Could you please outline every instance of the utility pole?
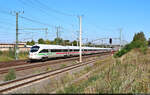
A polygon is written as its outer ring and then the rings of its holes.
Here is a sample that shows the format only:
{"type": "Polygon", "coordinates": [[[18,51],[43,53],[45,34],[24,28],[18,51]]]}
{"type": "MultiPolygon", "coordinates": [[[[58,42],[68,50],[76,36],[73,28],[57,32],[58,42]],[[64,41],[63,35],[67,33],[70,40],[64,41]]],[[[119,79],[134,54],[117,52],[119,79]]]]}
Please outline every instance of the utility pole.
{"type": "Polygon", "coordinates": [[[56,42],[57,46],[59,44],[58,40],[59,38],[60,26],[56,27],[56,34],[57,38],[56,42]]]}
{"type": "Polygon", "coordinates": [[[79,36],[79,31],[75,31],[77,32],[77,46],[79,46],[79,39],[78,34],[79,36]]]}
{"type": "Polygon", "coordinates": [[[48,31],[47,33],[48,29],[49,28],[45,28],[45,39],[48,40],[47,35],[48,37],[48,31]]]}
{"type": "Polygon", "coordinates": [[[79,20],[80,30],[80,37],[79,35],[80,39],[79,38],[80,41],[80,62],[82,62],[82,16],[79,16],[79,20]]]}
{"type": "Polygon", "coordinates": [[[121,50],[122,40],[122,29],[120,29],[120,48],[121,50]]]}
{"type": "MultiPolygon", "coordinates": [[[[15,12],[16,16],[16,39],[15,52],[15,59],[18,60],[18,51],[19,53],[18,46],[18,17],[19,13],[22,13],[20,12],[15,12]]],[[[23,11],[23,13],[24,13],[24,12],[23,11]]]]}
{"type": "Polygon", "coordinates": [[[17,61],[18,59],[18,14],[20,13],[16,12],[16,42],[15,53],[15,57],[17,61]]]}

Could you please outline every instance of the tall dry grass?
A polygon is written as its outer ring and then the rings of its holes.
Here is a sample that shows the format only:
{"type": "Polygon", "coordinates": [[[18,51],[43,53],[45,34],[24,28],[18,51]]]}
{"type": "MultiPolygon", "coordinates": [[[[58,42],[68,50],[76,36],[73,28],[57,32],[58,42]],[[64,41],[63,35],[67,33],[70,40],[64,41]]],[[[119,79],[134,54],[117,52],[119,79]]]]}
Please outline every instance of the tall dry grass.
{"type": "MultiPolygon", "coordinates": [[[[8,51],[0,51],[0,62],[6,62],[15,60],[15,51],[14,50],[10,50],[8,51]]],[[[29,58],[28,57],[28,52],[19,52],[18,57],[20,60],[25,59],[29,58]]]]}
{"type": "MultiPolygon", "coordinates": [[[[105,61],[102,61],[96,62],[95,66],[92,67],[94,67],[95,71],[91,74],[89,78],[81,81],[77,83],[72,84],[66,87],[64,87],[64,89],[59,91],[58,93],[111,93],[109,94],[118,93],[150,93],[150,52],[149,48],[144,54],[140,49],[135,49],[120,58],[115,59],[114,58],[115,62],[112,61],[113,59],[105,61]],[[105,63],[113,62],[110,64],[104,65],[103,68],[101,64],[105,63]]],[[[93,68],[87,68],[84,70],[92,70],[93,68]]]]}

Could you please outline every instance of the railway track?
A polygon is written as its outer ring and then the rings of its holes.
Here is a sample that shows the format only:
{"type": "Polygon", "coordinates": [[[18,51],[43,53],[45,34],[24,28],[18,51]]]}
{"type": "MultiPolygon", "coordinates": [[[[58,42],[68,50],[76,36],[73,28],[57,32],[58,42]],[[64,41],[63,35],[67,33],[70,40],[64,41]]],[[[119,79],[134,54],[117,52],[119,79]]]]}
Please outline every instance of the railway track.
{"type": "MultiPolygon", "coordinates": [[[[29,63],[28,60],[16,60],[18,61],[5,62],[0,62],[0,69],[3,68],[9,67],[18,66],[25,65],[29,63]]],[[[57,58],[52,58],[47,61],[51,61],[64,59],[68,59],[63,57],[59,57],[57,58]]],[[[38,61],[34,62],[30,63],[30,64],[34,64],[39,62],[41,61],[38,61]]],[[[76,57],[72,57],[74,58],[78,58],[78,56],[74,56],[76,57]]],[[[98,54],[93,54],[96,55],[98,54]]],[[[86,56],[88,56],[87,54],[86,56]]]]}
{"type": "MultiPolygon", "coordinates": [[[[14,66],[2,68],[0,68],[0,74],[2,74],[9,73],[7,72],[11,69],[15,69],[15,71],[18,71],[25,70],[38,67],[50,65],[56,63],[54,64],[59,64],[61,62],[73,61],[78,59],[78,57],[72,57],[74,58],[69,58],[57,60],[47,61],[49,62],[39,63],[27,64],[16,66],[17,65],[14,66]]],[[[83,58],[89,58],[95,56],[101,56],[105,54],[110,54],[108,53],[103,53],[99,54],[86,56],[83,56],[83,58]]]]}
{"type": "Polygon", "coordinates": [[[16,60],[18,61],[5,62],[0,62],[0,68],[2,68],[14,66],[22,65],[26,64],[26,60],[16,60]]]}
{"type": "Polygon", "coordinates": [[[92,64],[96,62],[96,61],[100,59],[101,58],[94,58],[96,59],[92,60],[82,63],[75,64],[70,66],[65,67],[61,69],[58,69],[51,71],[44,72],[39,74],[32,75],[22,78],[17,79],[3,83],[0,84],[0,93],[2,93],[2,94],[11,92],[11,91],[21,87],[23,87],[27,85],[31,84],[37,81],[39,81],[46,78],[59,74],[69,71],[70,71],[77,68],[84,66],[88,64],[92,64]]]}

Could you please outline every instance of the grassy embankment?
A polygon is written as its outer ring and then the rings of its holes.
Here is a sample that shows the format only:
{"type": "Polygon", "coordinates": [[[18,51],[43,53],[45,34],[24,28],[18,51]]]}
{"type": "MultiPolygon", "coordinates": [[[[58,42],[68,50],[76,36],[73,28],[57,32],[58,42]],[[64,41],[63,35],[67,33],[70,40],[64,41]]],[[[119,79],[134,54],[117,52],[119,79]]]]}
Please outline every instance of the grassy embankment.
{"type": "MultiPolygon", "coordinates": [[[[0,51],[0,62],[7,62],[15,60],[15,52],[11,50],[7,51],[0,51]]],[[[18,56],[19,60],[27,59],[28,57],[28,52],[19,52],[18,56]]]]}
{"type": "Polygon", "coordinates": [[[67,86],[64,86],[63,89],[57,91],[57,93],[150,93],[150,52],[149,48],[144,54],[140,49],[134,49],[129,52],[121,57],[122,58],[115,58],[117,59],[112,58],[108,60],[105,61],[106,65],[102,66],[102,64],[104,61],[102,62],[100,61],[96,63],[94,67],[88,69],[88,71],[95,69],[96,70],[92,72],[88,78],[86,76],[86,78],[74,83],[67,86]],[[111,61],[113,60],[114,62],[111,61]]]}

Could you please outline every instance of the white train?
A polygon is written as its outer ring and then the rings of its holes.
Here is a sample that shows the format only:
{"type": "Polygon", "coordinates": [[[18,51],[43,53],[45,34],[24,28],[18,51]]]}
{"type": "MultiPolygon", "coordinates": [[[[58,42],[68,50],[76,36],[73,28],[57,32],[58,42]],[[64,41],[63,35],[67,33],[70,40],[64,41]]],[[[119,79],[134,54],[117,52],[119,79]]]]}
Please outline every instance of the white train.
{"type": "MultiPolygon", "coordinates": [[[[75,46],[68,46],[54,45],[50,45],[38,44],[33,46],[32,46],[29,53],[29,59],[32,60],[45,60],[49,58],[56,57],[61,57],[70,56],[74,56],[79,55],[79,47],[75,46]]],[[[94,54],[98,53],[111,51],[111,48],[103,48],[87,47],[82,47],[82,53],[83,55],[90,54],[94,54]]]]}

